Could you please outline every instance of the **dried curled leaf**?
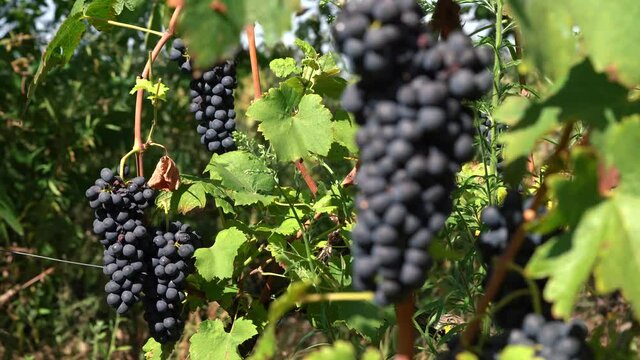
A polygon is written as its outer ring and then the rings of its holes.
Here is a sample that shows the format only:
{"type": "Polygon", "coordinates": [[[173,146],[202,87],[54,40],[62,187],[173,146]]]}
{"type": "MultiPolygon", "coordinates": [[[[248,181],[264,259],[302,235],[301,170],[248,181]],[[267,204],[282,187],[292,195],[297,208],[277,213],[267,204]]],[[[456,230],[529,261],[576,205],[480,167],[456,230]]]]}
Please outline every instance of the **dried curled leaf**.
{"type": "Polygon", "coordinates": [[[148,182],[149,186],[154,189],[159,190],[176,191],[180,184],[180,176],[179,171],[174,161],[168,156],[163,156],[159,161],[151,177],[148,182]]]}

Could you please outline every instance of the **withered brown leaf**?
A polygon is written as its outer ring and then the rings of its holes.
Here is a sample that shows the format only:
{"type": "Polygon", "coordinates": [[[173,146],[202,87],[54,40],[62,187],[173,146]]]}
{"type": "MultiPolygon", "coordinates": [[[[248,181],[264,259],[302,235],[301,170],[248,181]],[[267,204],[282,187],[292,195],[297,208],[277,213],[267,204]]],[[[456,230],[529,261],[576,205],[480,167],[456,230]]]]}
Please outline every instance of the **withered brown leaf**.
{"type": "Polygon", "coordinates": [[[158,190],[176,191],[180,184],[180,176],[179,171],[174,161],[168,156],[162,156],[156,166],[154,172],[148,182],[148,185],[152,188],[158,190]]]}

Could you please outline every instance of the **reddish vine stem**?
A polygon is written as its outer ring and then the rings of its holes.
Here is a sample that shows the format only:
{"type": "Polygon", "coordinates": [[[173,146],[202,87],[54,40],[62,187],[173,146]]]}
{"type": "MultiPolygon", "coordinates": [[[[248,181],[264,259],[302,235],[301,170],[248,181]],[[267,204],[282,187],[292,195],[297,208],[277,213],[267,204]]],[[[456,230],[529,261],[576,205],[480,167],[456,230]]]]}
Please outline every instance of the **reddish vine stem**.
{"type": "MultiPolygon", "coordinates": [[[[491,301],[495,298],[505,278],[508,266],[516,256],[523,245],[526,234],[525,225],[536,218],[535,210],[531,214],[525,213],[525,221],[520,225],[512,236],[511,240],[504,252],[498,259],[495,265],[495,269],[488,281],[484,294],[478,302],[476,309],[476,314],[466,329],[462,338],[465,348],[473,344],[475,340],[482,320],[491,301]]],[[[571,133],[573,129],[573,123],[571,122],[564,127],[559,144],[554,153],[548,161],[551,165],[546,174],[551,175],[559,170],[555,165],[563,153],[568,148],[571,133]]],[[[548,188],[545,180],[536,193],[530,208],[537,209],[539,207],[546,196],[548,188]]]]}
{"type": "MultiPolygon", "coordinates": [[[[144,145],[141,132],[142,116],[142,112],[144,100],[144,90],[137,90],[136,99],[134,133],[134,148],[139,150],[136,154],[136,170],[138,176],[144,176],[143,161],[143,157],[144,145]]],[[[153,63],[168,40],[173,36],[179,15],[182,9],[182,6],[177,6],[172,15],[168,27],[156,44],[151,54],[151,58],[147,61],[144,69],[141,75],[141,79],[146,79],[149,75],[153,63]]]]}
{"type": "MultiPolygon", "coordinates": [[[[262,92],[260,82],[259,68],[257,56],[255,36],[255,29],[253,24],[250,24],[245,27],[249,45],[249,51],[252,73],[254,92],[254,96],[256,100],[262,98],[262,92]]],[[[303,163],[301,159],[293,162],[300,172],[307,186],[315,198],[317,191],[317,185],[310,175],[306,167],[303,163]]]]}
{"type": "Polygon", "coordinates": [[[261,89],[259,67],[256,48],[255,33],[255,28],[253,24],[246,25],[246,33],[248,38],[250,59],[254,91],[254,97],[256,100],[262,98],[262,93],[261,89]]]}
{"type": "Polygon", "coordinates": [[[410,293],[406,300],[396,305],[396,315],[398,327],[397,340],[397,348],[395,360],[409,360],[413,359],[415,332],[413,321],[413,315],[415,311],[415,298],[413,293],[410,293]]]}

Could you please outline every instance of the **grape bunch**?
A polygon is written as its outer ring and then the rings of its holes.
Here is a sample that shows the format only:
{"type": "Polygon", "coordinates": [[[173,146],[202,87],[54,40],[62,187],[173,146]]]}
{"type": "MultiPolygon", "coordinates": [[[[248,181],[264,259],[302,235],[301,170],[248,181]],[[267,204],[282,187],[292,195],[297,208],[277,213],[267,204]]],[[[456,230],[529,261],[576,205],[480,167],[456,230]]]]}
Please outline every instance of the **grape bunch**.
{"type": "MultiPolygon", "coordinates": [[[[542,316],[534,313],[530,313],[525,316],[521,326],[489,338],[482,343],[481,352],[478,358],[482,360],[500,360],[500,354],[506,346],[513,345],[534,347],[536,359],[553,360],[590,360],[594,358],[593,354],[586,341],[588,331],[584,323],[577,321],[566,322],[547,320],[542,316]]],[[[440,355],[439,360],[451,360],[458,359],[457,355],[462,352],[459,339],[455,339],[449,347],[453,350],[440,355]]]]}
{"type": "Polygon", "coordinates": [[[462,105],[463,101],[479,99],[491,86],[490,64],[493,58],[483,49],[475,49],[469,37],[457,31],[441,42],[421,23],[424,13],[414,0],[364,0],[348,2],[336,21],[334,32],[339,50],[353,62],[360,81],[346,89],[342,97],[343,107],[355,115],[357,122],[363,125],[356,135],[361,164],[357,177],[359,192],[356,198],[357,223],[352,233],[354,262],[353,284],[357,289],[375,291],[376,302],[382,305],[400,301],[412,290],[423,285],[432,261],[427,251],[430,241],[443,227],[452,209],[450,195],[455,187],[455,175],[462,164],[474,156],[473,141],[474,136],[473,113],[462,105]],[[365,46],[362,55],[353,51],[351,43],[365,46]]]}
{"type": "MultiPolygon", "coordinates": [[[[478,239],[477,246],[488,269],[487,281],[493,272],[493,258],[502,254],[508,246],[513,235],[524,220],[524,212],[531,207],[532,199],[523,200],[522,195],[515,191],[509,191],[501,207],[490,206],[484,209],[481,215],[481,221],[487,230],[482,232],[478,239]]],[[[515,328],[520,326],[526,315],[534,310],[532,295],[528,294],[516,298],[503,306],[494,313],[494,322],[503,328],[515,328]]],[[[553,236],[557,235],[559,230],[546,235],[531,233],[526,233],[522,247],[513,261],[515,265],[525,267],[536,248],[553,236]]],[[[509,271],[506,276],[500,289],[494,301],[499,302],[506,297],[517,291],[529,289],[527,282],[518,272],[509,271]]],[[[551,305],[540,298],[543,314],[547,319],[551,319],[551,305]]],[[[546,284],[546,280],[538,280],[534,282],[541,292],[546,284]]],[[[536,209],[538,214],[545,209],[536,209]]]]}
{"type": "Polygon", "coordinates": [[[143,280],[142,276],[146,268],[145,261],[145,245],[149,240],[147,229],[143,222],[144,209],[153,203],[155,192],[147,186],[144,177],[137,177],[127,183],[117,176],[109,168],[103,168],[100,173],[100,178],[87,190],[85,194],[94,213],[93,232],[101,238],[100,242],[105,248],[103,256],[103,272],[110,278],[104,288],[107,295],[107,303],[116,309],[119,314],[123,314],[134,304],[139,301],[143,280]]]}
{"type": "Polygon", "coordinates": [[[237,86],[235,62],[229,60],[223,64],[215,66],[203,74],[201,78],[191,80],[191,99],[190,111],[194,113],[194,118],[198,122],[197,131],[201,136],[201,143],[210,151],[216,153],[222,153],[235,150],[236,146],[233,136],[236,127],[233,92],[237,86]]]}
{"type": "MultiPolygon", "coordinates": [[[[236,146],[233,134],[236,128],[236,113],[234,107],[234,90],[237,86],[235,61],[227,61],[211,68],[192,80],[190,84],[190,91],[191,99],[190,110],[198,124],[196,130],[201,137],[200,141],[210,152],[219,154],[235,150],[236,146]]],[[[180,39],[175,39],[168,58],[177,62],[183,72],[191,74],[192,70],[191,63],[186,54],[187,50],[184,42],[180,39]]]]}
{"type": "Polygon", "coordinates": [[[145,319],[148,323],[151,335],[160,343],[173,342],[178,340],[181,336],[184,324],[182,317],[182,303],[185,299],[184,289],[186,282],[186,278],[194,269],[193,255],[196,249],[200,247],[200,236],[195,233],[188,224],[183,224],[179,222],[174,222],[169,224],[167,231],[157,230],[150,247],[149,257],[150,261],[150,273],[145,284],[145,319]]]}

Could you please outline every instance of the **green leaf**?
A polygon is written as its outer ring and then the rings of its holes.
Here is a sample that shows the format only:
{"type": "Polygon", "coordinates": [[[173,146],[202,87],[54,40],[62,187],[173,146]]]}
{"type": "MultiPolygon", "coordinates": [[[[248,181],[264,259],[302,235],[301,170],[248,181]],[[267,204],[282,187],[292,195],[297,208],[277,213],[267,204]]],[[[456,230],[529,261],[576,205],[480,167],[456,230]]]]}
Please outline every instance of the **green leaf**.
{"type": "Polygon", "coordinates": [[[292,74],[301,74],[302,70],[297,64],[296,60],[290,57],[286,57],[288,58],[275,59],[271,61],[269,65],[271,70],[274,74],[276,76],[281,78],[285,78],[292,74]]]}
{"type": "MultiPolygon", "coordinates": [[[[77,12],[70,16],[64,21],[47,47],[41,58],[39,66],[29,87],[28,96],[29,101],[33,96],[42,78],[53,68],[59,66],[63,66],[68,63],[77,47],[86,29],[86,25],[82,20],[82,14],[77,12]]],[[[73,7],[74,11],[78,11],[76,5],[83,2],[77,2],[73,7]]]]}
{"type": "Polygon", "coordinates": [[[220,319],[212,320],[207,320],[201,323],[197,333],[192,336],[190,340],[191,345],[189,353],[192,360],[198,360],[218,359],[233,360],[240,360],[241,358],[237,350],[237,347],[257,334],[256,326],[250,321],[240,317],[235,320],[229,333],[225,332],[224,328],[224,324],[220,319]]]}
{"type": "Polygon", "coordinates": [[[114,9],[116,13],[116,15],[119,15],[123,10],[125,6],[129,11],[133,11],[137,9],[137,8],[145,3],[145,0],[117,0],[114,6],[114,9]]]}
{"type": "Polygon", "coordinates": [[[173,345],[165,344],[166,345],[161,344],[151,337],[146,342],[142,349],[144,353],[144,360],[163,360],[168,359],[171,354],[173,350],[173,345]]]}
{"type": "Polygon", "coordinates": [[[346,341],[342,340],[338,340],[330,346],[324,346],[319,350],[312,353],[304,358],[306,360],[323,360],[327,359],[338,360],[355,360],[357,359],[355,350],[352,344],[346,341]]]}
{"type": "Polygon", "coordinates": [[[593,136],[593,143],[600,151],[603,155],[607,166],[614,166],[619,172],[621,176],[620,183],[615,191],[640,196],[640,168],[637,164],[637,146],[640,142],[640,116],[635,115],[618,124],[609,127],[605,133],[599,132],[594,132],[593,136]]]}
{"type": "Polygon", "coordinates": [[[297,38],[295,41],[295,45],[302,50],[306,58],[313,59],[317,59],[318,55],[315,49],[307,42],[301,39],[297,38]]]}
{"type": "MultiPolygon", "coordinates": [[[[640,14],[640,8],[637,1],[633,0],[600,1],[596,0],[569,0],[565,4],[581,31],[584,45],[597,70],[607,72],[611,78],[615,79],[630,87],[640,84],[640,69],[638,65],[638,58],[640,54],[637,49],[637,45],[640,41],[640,32],[629,30],[635,28],[640,14]]],[[[541,31],[538,27],[535,31],[541,31]]]]}
{"type": "Polygon", "coordinates": [[[562,80],[571,67],[579,58],[577,51],[577,38],[573,33],[573,21],[567,10],[565,2],[560,2],[552,0],[538,0],[534,1],[518,0],[508,0],[522,32],[524,47],[528,50],[524,52],[528,63],[530,63],[541,70],[542,74],[554,80],[562,80]]]}
{"type": "Polygon", "coordinates": [[[639,110],[640,103],[629,103],[627,99],[628,90],[617,84],[610,82],[605,75],[595,73],[590,63],[586,60],[572,68],[565,82],[557,84],[555,91],[543,101],[528,104],[523,100],[507,100],[496,113],[496,120],[502,123],[505,119],[514,126],[502,138],[505,144],[504,157],[508,164],[515,163],[507,168],[506,172],[517,177],[523,173],[524,159],[533,149],[537,141],[543,136],[561,124],[570,121],[581,121],[598,129],[606,126],[610,118],[620,118],[628,114],[633,114],[639,110]]]}
{"type": "Polygon", "coordinates": [[[502,360],[534,360],[539,359],[535,354],[536,350],[533,346],[515,345],[509,345],[503,349],[500,353],[499,358],[502,360]]]}
{"type": "Polygon", "coordinates": [[[332,141],[332,114],[322,103],[322,98],[314,94],[305,94],[303,85],[298,78],[292,78],[280,84],[280,88],[273,88],[262,98],[251,105],[247,111],[247,116],[260,122],[259,129],[271,143],[280,161],[294,161],[302,158],[309,159],[312,153],[324,156],[328,154],[332,141]]]}
{"type": "Polygon", "coordinates": [[[179,24],[180,32],[184,34],[185,40],[189,47],[189,54],[194,57],[195,65],[201,68],[207,67],[221,59],[232,57],[239,43],[238,39],[245,23],[245,1],[231,0],[216,0],[222,10],[215,10],[211,7],[212,1],[186,0],[183,15],[179,24]]]}
{"type": "Polygon", "coordinates": [[[166,95],[169,89],[164,83],[160,82],[155,84],[147,79],[137,78],[135,85],[130,92],[130,94],[134,94],[139,90],[143,90],[151,94],[148,97],[149,100],[160,99],[158,100],[166,101],[166,95]]]}
{"type": "Polygon", "coordinates": [[[196,260],[195,265],[198,272],[205,280],[210,281],[216,279],[227,279],[232,277],[235,268],[234,263],[236,257],[239,249],[247,240],[247,235],[233,226],[218,233],[213,247],[197,249],[195,253],[196,260]]]}
{"type": "Polygon", "coordinates": [[[633,155],[635,145],[640,139],[640,118],[635,117],[620,123],[614,124],[604,133],[594,132],[594,143],[604,153],[609,164],[620,170],[621,180],[611,197],[603,202],[598,195],[597,158],[585,151],[577,150],[574,156],[574,176],[572,180],[562,179],[556,174],[549,183],[552,192],[558,196],[558,205],[550,215],[551,219],[558,217],[557,223],[575,226],[575,230],[552,240],[540,247],[536,252],[527,267],[527,272],[536,277],[550,276],[544,292],[545,298],[554,302],[553,310],[556,315],[566,317],[570,315],[580,290],[593,271],[597,290],[603,294],[619,289],[627,297],[636,313],[640,310],[640,285],[636,282],[622,280],[640,276],[640,263],[636,260],[640,252],[640,224],[635,220],[640,214],[640,193],[636,186],[640,183],[640,173],[635,165],[637,161],[633,155]]]}
{"type": "Polygon", "coordinates": [[[189,175],[181,175],[181,183],[179,189],[173,192],[164,191],[160,193],[156,199],[157,206],[167,213],[173,212],[177,212],[181,214],[186,214],[198,208],[204,208],[207,203],[207,195],[213,196],[217,196],[221,195],[217,186],[213,180],[203,179],[189,175]]]}
{"type": "Polygon", "coordinates": [[[277,185],[275,181],[273,170],[269,169],[263,161],[251,153],[244,151],[234,151],[225,153],[221,155],[214,155],[204,172],[209,172],[211,178],[220,180],[222,184],[228,191],[229,196],[234,200],[236,206],[249,205],[260,202],[267,206],[275,200],[274,196],[269,196],[273,191],[277,185]]]}
{"type": "Polygon", "coordinates": [[[313,86],[312,88],[316,93],[324,98],[340,99],[342,93],[348,84],[346,80],[338,76],[323,72],[313,77],[313,86]]]}
{"type": "Polygon", "coordinates": [[[272,47],[279,42],[283,34],[291,29],[292,25],[292,13],[298,12],[300,8],[300,0],[271,0],[267,1],[261,0],[246,0],[247,18],[246,23],[250,23],[259,22],[262,26],[264,30],[264,39],[265,43],[268,47],[272,47]]]}
{"type": "Polygon", "coordinates": [[[108,30],[112,28],[106,21],[115,19],[116,13],[116,6],[117,0],[94,0],[89,4],[85,10],[85,15],[89,17],[88,22],[100,31],[104,31],[108,30]]]}
{"type": "Polygon", "coordinates": [[[14,230],[18,235],[23,236],[24,234],[24,229],[20,223],[15,213],[15,211],[9,202],[0,197],[0,219],[2,220],[14,230]]]}
{"type": "Polygon", "coordinates": [[[332,123],[332,129],[333,137],[334,141],[344,146],[352,153],[357,153],[358,149],[357,145],[355,141],[355,135],[357,131],[357,125],[351,119],[348,113],[341,110],[336,113],[334,121],[332,123]]]}

